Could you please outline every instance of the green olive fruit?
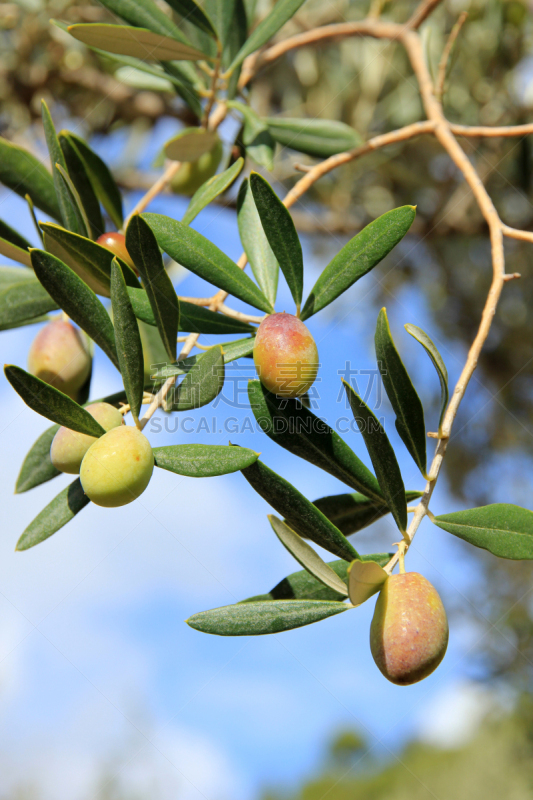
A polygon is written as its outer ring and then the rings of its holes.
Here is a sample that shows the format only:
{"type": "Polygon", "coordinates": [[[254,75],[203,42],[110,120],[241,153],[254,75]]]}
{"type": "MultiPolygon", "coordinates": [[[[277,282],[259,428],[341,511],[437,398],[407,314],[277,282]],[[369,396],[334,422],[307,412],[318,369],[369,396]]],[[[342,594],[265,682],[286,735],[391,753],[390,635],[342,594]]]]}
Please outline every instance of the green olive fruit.
{"type": "MultiPolygon", "coordinates": [[[[59,471],[70,474],[79,474],[80,466],[84,456],[90,447],[97,441],[98,438],[77,432],[65,427],[60,427],[52,442],[50,453],[52,463],[59,471]]],[[[111,405],[103,402],[87,405],[86,409],[106,431],[119,426],[123,424],[123,417],[119,410],[111,405]]]]}
{"type": "Polygon", "coordinates": [[[222,157],[223,151],[222,144],[219,139],[211,151],[203,154],[200,158],[195,161],[182,163],[182,164],[170,182],[170,188],[174,193],[191,196],[208,180],[215,175],[222,157]]]}
{"type": "Polygon", "coordinates": [[[110,232],[100,235],[96,241],[101,246],[107,249],[120,258],[134,270],[136,271],[136,269],[132,259],[126,247],[125,236],[118,232],[110,232]]]}
{"type": "Polygon", "coordinates": [[[87,340],[84,334],[69,321],[56,318],[41,329],[31,344],[28,356],[28,369],[30,373],[63,392],[73,399],[89,377],[92,361],[87,340]]]}
{"type": "Polygon", "coordinates": [[[446,613],[439,595],[430,582],[417,572],[391,575],[386,581],[376,603],[370,631],[370,646],[375,663],[386,678],[393,683],[400,685],[410,685],[423,679],[433,672],[443,659],[448,644],[448,625],[446,613]]]}
{"type": "Polygon", "coordinates": [[[153,471],[154,461],[152,449],[147,439],[137,428],[130,426],[120,426],[112,429],[101,437],[89,448],[82,461],[80,472],[80,479],[84,491],[91,501],[98,505],[106,507],[117,507],[130,503],[142,494],[147,487],[153,471]]]}
{"type": "Polygon", "coordinates": [[[269,391],[281,397],[294,398],[305,394],[316,379],[319,365],[319,358],[316,344],[310,332],[303,322],[293,315],[283,312],[267,316],[260,324],[254,345],[253,358],[260,381],[269,391]]]}

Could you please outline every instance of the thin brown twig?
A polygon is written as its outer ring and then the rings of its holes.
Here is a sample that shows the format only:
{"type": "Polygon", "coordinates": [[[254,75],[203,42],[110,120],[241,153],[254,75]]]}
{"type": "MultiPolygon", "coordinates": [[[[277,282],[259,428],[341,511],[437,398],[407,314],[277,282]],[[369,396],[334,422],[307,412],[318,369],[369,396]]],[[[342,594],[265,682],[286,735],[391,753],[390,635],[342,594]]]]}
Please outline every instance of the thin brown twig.
{"type": "Polygon", "coordinates": [[[442,53],[438,68],[437,77],[435,85],[435,96],[439,101],[442,99],[448,64],[452,49],[464,23],[468,16],[468,12],[463,11],[452,28],[442,53]]]}

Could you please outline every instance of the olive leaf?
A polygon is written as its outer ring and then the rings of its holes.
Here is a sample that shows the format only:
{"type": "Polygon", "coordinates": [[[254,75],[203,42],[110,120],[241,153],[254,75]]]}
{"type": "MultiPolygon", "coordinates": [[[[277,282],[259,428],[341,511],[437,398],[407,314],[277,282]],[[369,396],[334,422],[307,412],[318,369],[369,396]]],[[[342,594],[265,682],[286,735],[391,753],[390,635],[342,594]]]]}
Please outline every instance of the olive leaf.
{"type": "Polygon", "coordinates": [[[501,558],[520,560],[533,560],[533,511],[511,504],[498,503],[481,507],[437,516],[429,518],[439,527],[476,547],[484,549],[501,558]]]}
{"type": "Polygon", "coordinates": [[[180,475],[197,478],[218,476],[235,472],[248,466],[256,461],[259,454],[247,448],[238,448],[216,445],[190,444],[167,446],[153,448],[153,452],[156,466],[180,475]]]}
{"type": "Polygon", "coordinates": [[[89,503],[89,499],[85,494],[78,478],[55,497],[34,519],[27,527],[19,538],[16,547],[17,552],[26,550],[47,539],[65,525],[89,503]]]}
{"type": "Polygon", "coordinates": [[[387,579],[388,575],[380,564],[373,561],[368,561],[354,560],[348,568],[348,574],[349,578],[348,585],[350,601],[354,606],[360,605],[380,590],[387,579]]]}
{"type": "Polygon", "coordinates": [[[439,421],[439,427],[441,426],[448,402],[449,397],[448,380],[447,370],[443,360],[436,346],[427,334],[419,327],[409,323],[404,326],[407,332],[412,336],[423,346],[435,367],[439,378],[441,389],[441,405],[439,421]]]}
{"type": "Polygon", "coordinates": [[[126,285],[122,271],[118,261],[114,259],[111,266],[111,296],[117,357],[133,419],[137,422],[142,404],[144,384],[144,367],[143,350],[137,321],[128,294],[126,285]]]}

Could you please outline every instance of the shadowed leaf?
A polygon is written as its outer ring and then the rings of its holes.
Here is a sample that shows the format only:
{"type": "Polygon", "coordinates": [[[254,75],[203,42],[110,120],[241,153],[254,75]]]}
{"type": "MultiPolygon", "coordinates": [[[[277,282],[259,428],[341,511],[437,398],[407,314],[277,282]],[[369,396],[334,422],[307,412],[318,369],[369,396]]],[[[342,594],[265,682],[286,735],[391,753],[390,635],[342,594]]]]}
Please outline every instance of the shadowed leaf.
{"type": "Polygon", "coordinates": [[[16,547],[17,552],[26,550],[47,539],[65,525],[91,501],[84,493],[79,479],[76,479],[49,503],[35,518],[25,530],[18,540],[16,547]]]}

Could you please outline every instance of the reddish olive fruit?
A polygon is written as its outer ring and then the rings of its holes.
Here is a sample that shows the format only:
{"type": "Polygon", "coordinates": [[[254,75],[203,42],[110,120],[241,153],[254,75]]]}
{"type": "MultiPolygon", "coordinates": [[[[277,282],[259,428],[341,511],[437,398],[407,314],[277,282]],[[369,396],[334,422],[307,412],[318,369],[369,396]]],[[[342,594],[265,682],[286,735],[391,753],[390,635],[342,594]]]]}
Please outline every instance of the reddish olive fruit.
{"type": "MultiPolygon", "coordinates": [[[[59,471],[70,474],[78,474],[83,457],[90,447],[97,441],[98,438],[77,432],[65,427],[60,427],[52,442],[50,453],[52,463],[59,471]]],[[[119,410],[110,404],[99,402],[87,406],[85,410],[95,418],[106,431],[119,426],[123,423],[123,417],[119,410]]]]}
{"type": "Polygon", "coordinates": [[[105,507],[117,507],[130,503],[142,494],[147,487],[153,471],[154,461],[152,449],[147,439],[137,428],[130,426],[120,426],[112,429],[99,438],[88,450],[83,459],[80,471],[80,479],[84,492],[95,504],[105,507]]]}
{"type": "Polygon", "coordinates": [[[257,372],[262,384],[271,392],[279,396],[294,398],[305,394],[316,379],[319,364],[317,347],[311,334],[303,322],[293,315],[283,312],[267,316],[259,326],[254,347],[253,356],[257,372]]]}
{"type": "Polygon", "coordinates": [[[126,247],[125,236],[118,232],[109,232],[98,237],[97,244],[101,245],[123,260],[129,266],[136,271],[133,261],[126,247]]]}
{"type": "Polygon", "coordinates": [[[88,341],[85,335],[70,322],[62,319],[55,319],[43,327],[32,342],[28,356],[28,369],[30,373],[75,399],[77,393],[89,376],[92,362],[88,341]]]}
{"type": "Polygon", "coordinates": [[[375,663],[386,678],[393,683],[400,685],[410,685],[423,679],[433,672],[443,659],[448,644],[448,625],[446,613],[439,595],[430,582],[417,572],[391,575],[386,581],[378,597],[370,630],[370,646],[375,663]]]}

